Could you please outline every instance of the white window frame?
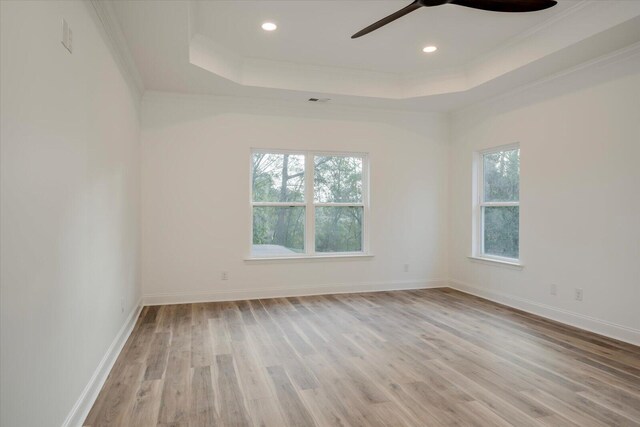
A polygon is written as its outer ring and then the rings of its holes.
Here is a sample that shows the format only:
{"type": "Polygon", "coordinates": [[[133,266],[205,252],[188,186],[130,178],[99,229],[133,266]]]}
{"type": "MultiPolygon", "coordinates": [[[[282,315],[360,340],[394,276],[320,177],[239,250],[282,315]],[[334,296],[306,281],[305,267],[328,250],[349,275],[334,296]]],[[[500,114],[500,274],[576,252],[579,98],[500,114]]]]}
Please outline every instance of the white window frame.
{"type": "Polygon", "coordinates": [[[484,156],[488,154],[519,149],[521,151],[519,143],[513,143],[481,150],[474,153],[474,169],[473,216],[473,225],[472,254],[470,258],[506,264],[516,266],[522,266],[522,255],[520,252],[520,220],[518,229],[519,249],[519,258],[512,258],[499,256],[485,253],[484,248],[484,220],[483,216],[485,207],[499,207],[520,206],[520,198],[514,202],[484,202],[484,156]]]}
{"type": "Polygon", "coordinates": [[[268,260],[326,258],[371,257],[369,246],[370,198],[369,179],[369,153],[354,152],[317,151],[253,148],[250,151],[249,195],[250,211],[249,250],[248,260],[268,260]],[[305,208],[304,253],[297,255],[276,255],[258,256],[253,254],[253,208],[257,206],[290,207],[300,206],[305,208]],[[253,202],[253,157],[255,153],[262,154],[276,154],[305,155],[304,181],[305,185],[305,202],[253,202]],[[362,158],[362,203],[319,203],[314,201],[314,189],[315,161],[315,156],[354,157],[362,158]],[[362,238],[361,251],[353,252],[326,252],[318,253],[315,249],[315,207],[363,207],[363,216],[361,238],[362,238]]]}

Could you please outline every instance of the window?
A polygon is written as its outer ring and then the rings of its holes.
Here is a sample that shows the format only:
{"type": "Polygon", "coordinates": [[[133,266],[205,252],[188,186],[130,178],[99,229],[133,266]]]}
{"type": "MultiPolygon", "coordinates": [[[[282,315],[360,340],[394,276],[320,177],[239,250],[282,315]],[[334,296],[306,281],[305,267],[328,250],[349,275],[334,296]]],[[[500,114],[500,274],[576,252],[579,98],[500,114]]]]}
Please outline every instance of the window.
{"type": "Polygon", "coordinates": [[[519,260],[519,188],[520,166],[520,150],[517,144],[480,152],[477,158],[478,180],[476,189],[477,205],[475,211],[477,236],[476,234],[475,255],[482,257],[500,259],[513,262],[519,260]]]}
{"type": "Polygon", "coordinates": [[[368,165],[367,156],[363,154],[308,152],[290,152],[271,150],[253,150],[251,168],[252,233],[251,257],[293,257],[359,254],[366,254],[365,222],[368,208],[368,165]]]}

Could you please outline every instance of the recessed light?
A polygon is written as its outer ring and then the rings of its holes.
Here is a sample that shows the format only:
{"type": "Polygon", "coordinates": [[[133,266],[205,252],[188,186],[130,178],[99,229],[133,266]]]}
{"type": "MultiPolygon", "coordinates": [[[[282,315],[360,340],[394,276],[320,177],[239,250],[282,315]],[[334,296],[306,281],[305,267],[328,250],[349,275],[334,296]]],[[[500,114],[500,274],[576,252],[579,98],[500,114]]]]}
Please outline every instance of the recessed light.
{"type": "Polygon", "coordinates": [[[277,29],[277,25],[274,23],[270,22],[266,22],[261,25],[262,29],[266,31],[273,31],[277,29]]]}
{"type": "Polygon", "coordinates": [[[431,53],[435,52],[438,48],[435,46],[427,46],[422,49],[422,51],[425,53],[431,53]]]}

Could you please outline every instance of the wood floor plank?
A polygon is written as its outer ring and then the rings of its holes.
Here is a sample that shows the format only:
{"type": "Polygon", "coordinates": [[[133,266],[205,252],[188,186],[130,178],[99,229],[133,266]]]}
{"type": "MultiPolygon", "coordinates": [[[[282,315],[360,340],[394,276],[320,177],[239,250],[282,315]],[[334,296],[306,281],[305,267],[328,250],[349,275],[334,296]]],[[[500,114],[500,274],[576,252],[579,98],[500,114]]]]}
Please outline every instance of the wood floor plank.
{"type": "Polygon", "coordinates": [[[164,385],[161,400],[161,406],[159,418],[159,423],[173,423],[188,422],[190,413],[191,369],[190,352],[182,350],[179,347],[170,351],[166,370],[164,378],[164,385]]]}
{"type": "Polygon", "coordinates": [[[175,315],[176,305],[165,305],[160,307],[160,310],[156,319],[156,326],[155,333],[164,332],[171,332],[172,328],[171,326],[175,315]]]}
{"type": "Polygon", "coordinates": [[[640,426],[640,348],[584,331],[450,289],[423,290],[331,295],[145,307],[83,425],[88,426],[279,426],[349,426],[353,427],[400,426],[622,426],[640,426]]]}
{"type": "Polygon", "coordinates": [[[141,384],[136,394],[134,406],[131,411],[130,416],[125,425],[144,427],[151,427],[156,426],[158,421],[163,384],[163,380],[144,380],[141,384]]]}
{"type": "Polygon", "coordinates": [[[278,357],[279,363],[281,363],[294,384],[301,389],[304,390],[317,387],[318,383],[317,379],[308,368],[301,360],[301,358],[295,351],[285,337],[271,338],[272,344],[278,357]]]}
{"type": "Polygon", "coordinates": [[[105,384],[104,394],[100,396],[102,399],[99,405],[93,405],[96,409],[95,413],[89,413],[86,424],[94,427],[117,425],[123,425],[135,403],[135,396],[138,386],[142,381],[145,366],[137,363],[127,365],[113,377],[113,381],[105,384]]]}
{"type": "Polygon", "coordinates": [[[279,405],[276,398],[263,398],[249,401],[248,408],[255,427],[280,427],[286,425],[279,405]]]}
{"type": "Polygon", "coordinates": [[[455,412],[461,414],[463,418],[468,421],[469,425],[501,427],[507,427],[512,425],[501,418],[483,403],[479,401],[473,401],[457,404],[455,408],[455,412]]]}
{"type": "Polygon", "coordinates": [[[269,374],[274,384],[277,397],[280,403],[281,409],[289,426],[302,427],[308,427],[316,425],[315,421],[304,404],[287,375],[284,369],[280,366],[272,366],[267,368],[269,374]]]}
{"type": "Polygon", "coordinates": [[[216,356],[217,376],[217,388],[219,401],[220,415],[223,425],[234,426],[247,426],[251,425],[243,394],[241,390],[237,373],[234,366],[233,356],[229,354],[220,354],[216,356]]]}
{"type": "Polygon", "coordinates": [[[211,366],[214,362],[214,356],[213,347],[211,341],[211,335],[208,326],[208,319],[203,319],[203,323],[198,325],[193,325],[191,329],[191,367],[202,367],[211,366]]]}
{"type": "Polygon", "coordinates": [[[273,392],[268,382],[265,369],[257,362],[254,354],[249,346],[244,342],[232,343],[232,354],[237,366],[240,380],[245,396],[248,400],[267,399],[273,397],[273,392]]]}
{"type": "Polygon", "coordinates": [[[211,351],[213,355],[226,354],[231,354],[231,340],[224,320],[220,318],[210,318],[208,321],[208,326],[211,343],[211,351]]]}
{"type": "Polygon", "coordinates": [[[301,391],[300,395],[305,405],[309,410],[313,417],[316,424],[322,426],[327,425],[336,426],[347,426],[351,425],[343,415],[346,411],[343,406],[336,408],[327,397],[324,390],[321,388],[315,388],[301,391]]]}
{"type": "Polygon", "coordinates": [[[154,380],[161,379],[165,371],[169,350],[171,335],[169,332],[155,332],[153,337],[146,362],[146,369],[144,379],[147,380],[154,380]]]}
{"type": "Polygon", "coordinates": [[[175,307],[175,311],[171,327],[172,329],[172,333],[171,346],[173,350],[178,350],[191,352],[191,318],[192,312],[191,305],[187,304],[180,304],[175,307]]]}
{"type": "Polygon", "coordinates": [[[222,424],[215,407],[214,393],[210,366],[199,366],[193,368],[193,375],[191,383],[191,399],[190,426],[199,427],[217,426],[222,424]]]}
{"type": "Polygon", "coordinates": [[[421,427],[425,425],[424,423],[411,418],[402,408],[397,402],[382,402],[370,406],[370,410],[374,413],[377,418],[381,420],[384,425],[390,427],[402,426],[413,427],[421,427]]]}

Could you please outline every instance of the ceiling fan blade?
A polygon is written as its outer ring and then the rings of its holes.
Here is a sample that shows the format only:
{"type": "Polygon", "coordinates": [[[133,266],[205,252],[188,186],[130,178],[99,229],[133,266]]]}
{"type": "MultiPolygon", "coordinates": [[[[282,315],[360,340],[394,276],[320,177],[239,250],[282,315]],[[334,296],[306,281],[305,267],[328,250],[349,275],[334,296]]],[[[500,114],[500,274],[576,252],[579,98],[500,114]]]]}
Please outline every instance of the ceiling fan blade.
{"type": "Polygon", "coordinates": [[[382,19],[370,25],[351,36],[352,39],[358,38],[375,30],[421,7],[417,0],[409,5],[382,19]]]}
{"type": "Polygon", "coordinates": [[[542,10],[555,6],[558,2],[554,0],[452,0],[448,3],[472,8],[490,11],[503,12],[530,12],[542,10]]]}

